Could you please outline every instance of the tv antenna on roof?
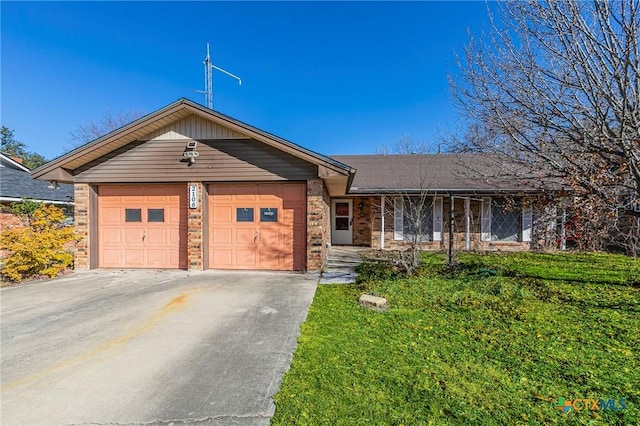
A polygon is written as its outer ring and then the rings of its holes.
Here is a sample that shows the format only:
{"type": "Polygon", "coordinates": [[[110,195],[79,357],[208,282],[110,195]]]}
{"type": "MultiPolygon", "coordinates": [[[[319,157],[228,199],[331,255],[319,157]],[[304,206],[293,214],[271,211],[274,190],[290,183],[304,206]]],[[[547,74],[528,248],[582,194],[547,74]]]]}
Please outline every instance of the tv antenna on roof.
{"type": "Polygon", "coordinates": [[[210,109],[213,109],[213,80],[212,76],[213,72],[213,69],[217,70],[225,74],[238,80],[240,86],[242,82],[241,78],[223,69],[212,64],[210,54],[209,47],[209,43],[207,43],[207,52],[205,60],[203,61],[205,73],[205,91],[199,90],[195,92],[204,93],[205,95],[206,106],[210,109]]]}

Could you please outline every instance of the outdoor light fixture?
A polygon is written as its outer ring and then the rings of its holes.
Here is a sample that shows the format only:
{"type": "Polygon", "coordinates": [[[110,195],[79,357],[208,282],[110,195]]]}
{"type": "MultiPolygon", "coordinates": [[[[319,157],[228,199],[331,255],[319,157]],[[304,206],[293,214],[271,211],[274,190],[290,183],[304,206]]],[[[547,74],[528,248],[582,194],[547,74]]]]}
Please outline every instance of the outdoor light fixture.
{"type": "Polygon", "coordinates": [[[48,189],[54,190],[56,189],[60,189],[60,187],[57,181],[50,181],[48,187],[48,189]]]}
{"type": "Polygon", "coordinates": [[[362,210],[364,207],[364,202],[362,201],[360,201],[358,205],[360,210],[362,210]]]}
{"type": "Polygon", "coordinates": [[[189,166],[190,166],[195,163],[196,158],[199,156],[199,152],[194,150],[197,146],[197,141],[192,140],[187,142],[183,155],[188,161],[189,166]]]}

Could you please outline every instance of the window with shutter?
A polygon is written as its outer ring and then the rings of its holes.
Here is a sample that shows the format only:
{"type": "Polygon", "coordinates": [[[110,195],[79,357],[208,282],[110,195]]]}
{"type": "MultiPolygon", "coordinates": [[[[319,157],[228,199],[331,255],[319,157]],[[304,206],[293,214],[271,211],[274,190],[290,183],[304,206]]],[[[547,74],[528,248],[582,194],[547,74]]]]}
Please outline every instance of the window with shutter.
{"type": "Polygon", "coordinates": [[[402,197],[396,197],[394,200],[394,240],[403,240],[403,202],[402,197]]]}
{"type": "Polygon", "coordinates": [[[443,206],[443,199],[439,197],[434,199],[433,216],[433,241],[442,241],[442,228],[443,206]]]}
{"type": "Polygon", "coordinates": [[[481,217],[481,241],[491,241],[491,197],[482,197],[481,217]]]}

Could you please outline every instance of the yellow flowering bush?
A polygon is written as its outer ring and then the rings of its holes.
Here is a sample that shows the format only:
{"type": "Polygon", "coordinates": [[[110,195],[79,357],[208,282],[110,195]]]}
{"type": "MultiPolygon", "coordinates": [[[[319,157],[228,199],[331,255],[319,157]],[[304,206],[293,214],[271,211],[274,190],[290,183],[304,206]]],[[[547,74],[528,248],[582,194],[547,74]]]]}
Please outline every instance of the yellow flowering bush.
{"type": "Polygon", "coordinates": [[[30,213],[27,228],[4,230],[0,236],[0,248],[7,255],[3,257],[0,273],[5,280],[19,282],[28,277],[42,275],[54,277],[60,272],[73,265],[73,255],[67,248],[68,244],[77,240],[73,227],[63,226],[62,223],[65,218],[64,212],[56,206],[42,204],[30,213]]]}

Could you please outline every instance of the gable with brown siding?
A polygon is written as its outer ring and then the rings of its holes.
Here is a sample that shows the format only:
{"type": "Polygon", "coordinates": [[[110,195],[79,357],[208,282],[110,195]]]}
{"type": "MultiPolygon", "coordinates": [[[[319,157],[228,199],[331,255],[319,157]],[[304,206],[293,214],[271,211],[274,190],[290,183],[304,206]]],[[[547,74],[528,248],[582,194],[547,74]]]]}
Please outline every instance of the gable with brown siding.
{"type": "Polygon", "coordinates": [[[183,155],[187,140],[161,140],[135,141],[79,168],[75,172],[75,182],[150,182],[218,181],[222,182],[249,181],[307,180],[318,176],[318,169],[315,165],[252,139],[199,140],[197,147],[199,156],[193,165],[189,165],[183,155]]]}

